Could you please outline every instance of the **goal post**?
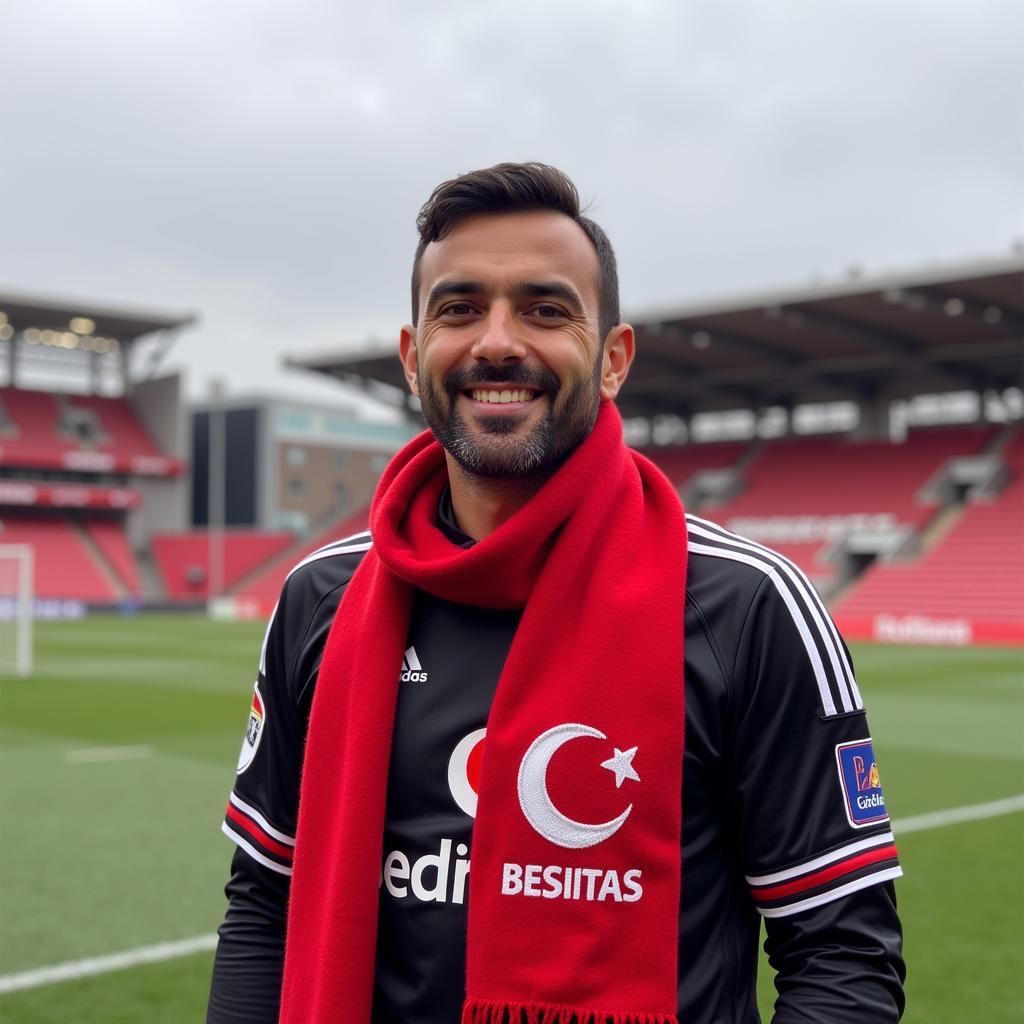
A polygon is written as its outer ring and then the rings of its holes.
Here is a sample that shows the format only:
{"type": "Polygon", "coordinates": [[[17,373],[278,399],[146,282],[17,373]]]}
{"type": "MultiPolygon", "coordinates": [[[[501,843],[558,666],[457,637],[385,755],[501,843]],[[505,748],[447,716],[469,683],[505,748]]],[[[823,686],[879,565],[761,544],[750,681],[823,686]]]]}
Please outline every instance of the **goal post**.
{"type": "Polygon", "coordinates": [[[33,547],[27,544],[0,544],[0,675],[31,675],[33,643],[32,638],[34,593],[33,582],[33,547]]]}

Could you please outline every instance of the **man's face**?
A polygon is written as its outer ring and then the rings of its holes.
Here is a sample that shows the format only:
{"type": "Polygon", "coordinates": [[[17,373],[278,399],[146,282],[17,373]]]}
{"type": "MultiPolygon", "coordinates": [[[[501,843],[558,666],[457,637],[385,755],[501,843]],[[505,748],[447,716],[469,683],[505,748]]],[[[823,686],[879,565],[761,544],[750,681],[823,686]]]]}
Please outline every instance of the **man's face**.
{"type": "Polygon", "coordinates": [[[617,389],[604,382],[607,361],[598,331],[599,270],[596,252],[581,228],[565,215],[547,211],[471,217],[459,224],[444,238],[427,246],[420,261],[419,326],[402,330],[402,357],[413,392],[419,395],[427,423],[451,457],[468,472],[484,477],[517,477],[551,470],[559,465],[592,430],[601,397],[613,397],[617,389]]]}

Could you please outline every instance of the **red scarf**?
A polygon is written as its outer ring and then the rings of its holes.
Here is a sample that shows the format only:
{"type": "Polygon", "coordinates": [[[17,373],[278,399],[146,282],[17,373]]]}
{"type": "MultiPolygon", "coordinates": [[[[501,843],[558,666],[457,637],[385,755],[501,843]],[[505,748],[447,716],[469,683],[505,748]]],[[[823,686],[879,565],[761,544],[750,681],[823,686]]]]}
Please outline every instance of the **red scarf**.
{"type": "Polygon", "coordinates": [[[369,1024],[371,1010],[388,764],[399,677],[414,587],[459,603],[523,611],[488,718],[471,852],[464,1024],[668,1024],[676,1021],[684,701],[682,630],[687,534],[682,508],[670,484],[652,464],[624,446],[618,411],[604,401],[592,434],[524,507],[492,534],[465,551],[448,540],[436,525],[439,499],[448,482],[444,452],[428,432],[416,437],[389,463],[370,509],[373,546],[348,585],[327,641],[309,723],[289,911],[281,1019],[286,1024],[369,1024]]]}

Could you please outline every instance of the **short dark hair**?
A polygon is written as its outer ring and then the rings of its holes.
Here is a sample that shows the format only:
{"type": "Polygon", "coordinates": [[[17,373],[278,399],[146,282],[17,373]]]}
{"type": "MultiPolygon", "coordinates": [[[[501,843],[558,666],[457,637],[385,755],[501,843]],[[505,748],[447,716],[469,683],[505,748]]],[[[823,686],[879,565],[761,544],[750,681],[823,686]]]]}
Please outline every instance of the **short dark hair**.
{"type": "Polygon", "coordinates": [[[419,236],[412,273],[412,320],[415,325],[418,319],[419,271],[421,258],[428,245],[443,238],[462,220],[476,214],[549,210],[567,215],[580,226],[596,250],[599,266],[599,328],[602,344],[609,331],[620,322],[618,275],[613,247],[604,230],[581,212],[579,194],[570,178],[555,167],[537,162],[517,163],[505,162],[492,167],[460,175],[437,186],[419,212],[416,222],[419,236]]]}

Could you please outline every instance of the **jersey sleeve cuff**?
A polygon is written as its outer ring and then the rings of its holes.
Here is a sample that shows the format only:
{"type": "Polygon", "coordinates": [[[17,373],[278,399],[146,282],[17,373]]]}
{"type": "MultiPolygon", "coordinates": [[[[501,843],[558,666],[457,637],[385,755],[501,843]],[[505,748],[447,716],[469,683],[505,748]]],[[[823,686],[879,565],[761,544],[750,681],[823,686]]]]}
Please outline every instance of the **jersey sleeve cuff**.
{"type": "Polygon", "coordinates": [[[783,917],[828,903],[864,888],[903,875],[892,833],[886,832],[847,844],[818,857],[769,874],[745,877],[757,910],[764,917],[783,917]]]}
{"type": "Polygon", "coordinates": [[[262,813],[232,792],[227,805],[222,830],[228,837],[260,864],[280,874],[291,875],[294,856],[295,838],[271,825],[262,813]]]}

